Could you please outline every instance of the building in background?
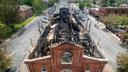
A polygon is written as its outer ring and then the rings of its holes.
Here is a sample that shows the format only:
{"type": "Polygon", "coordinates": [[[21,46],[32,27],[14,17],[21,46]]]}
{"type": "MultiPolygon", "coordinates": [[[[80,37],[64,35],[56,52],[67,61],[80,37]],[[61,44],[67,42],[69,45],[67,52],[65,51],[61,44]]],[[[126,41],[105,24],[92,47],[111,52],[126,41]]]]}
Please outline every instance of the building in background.
{"type": "Polygon", "coordinates": [[[20,21],[22,21],[32,16],[33,14],[33,10],[31,6],[25,5],[20,5],[18,11],[17,19],[20,21]]]}
{"type": "Polygon", "coordinates": [[[100,8],[93,8],[89,9],[89,12],[92,16],[97,17],[102,21],[103,18],[111,14],[116,15],[124,15],[128,16],[128,7],[102,7],[100,8]]]}

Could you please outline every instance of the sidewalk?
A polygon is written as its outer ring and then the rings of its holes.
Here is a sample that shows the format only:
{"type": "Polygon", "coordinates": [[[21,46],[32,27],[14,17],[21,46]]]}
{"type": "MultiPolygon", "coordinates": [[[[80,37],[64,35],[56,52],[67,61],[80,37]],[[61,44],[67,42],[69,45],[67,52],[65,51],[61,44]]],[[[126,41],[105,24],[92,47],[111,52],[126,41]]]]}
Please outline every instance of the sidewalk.
{"type": "Polygon", "coordinates": [[[106,64],[103,70],[103,72],[115,72],[113,70],[109,64],[106,64]]]}
{"type": "MultiPolygon", "coordinates": [[[[94,41],[98,46],[98,50],[104,55],[102,56],[106,56],[104,57],[108,59],[110,57],[111,59],[111,56],[105,54],[108,54],[110,51],[109,52],[105,51],[105,52],[103,51],[109,48],[114,48],[112,47],[116,48],[116,46],[112,46],[115,44],[110,45],[112,44],[106,43],[103,41],[108,41],[109,42],[108,40],[104,40],[104,38],[108,38],[106,39],[110,38],[114,39],[112,40],[115,40],[110,43],[114,43],[116,40],[116,42],[119,41],[120,41],[118,37],[108,30],[107,32],[104,32],[103,29],[106,29],[104,24],[100,22],[97,22],[95,18],[89,15],[88,14],[88,18],[92,19],[90,20],[94,22],[91,24],[96,25],[97,25],[98,29],[96,27],[95,29],[91,30],[91,34],[90,34],[93,41],[94,39],[94,41]],[[97,33],[100,32],[100,34],[97,34],[95,33],[93,36],[92,32],[95,32],[96,30],[97,29],[98,32],[97,33]],[[100,36],[103,35],[104,35],[104,37],[100,36]],[[100,45],[103,44],[104,43],[104,45],[100,45]],[[109,36],[106,36],[107,35],[109,36]],[[107,56],[109,57],[106,57],[107,56]]],[[[113,72],[116,70],[111,66],[110,65],[112,64],[108,63],[105,67],[103,72],[113,72]]],[[[93,26],[92,26],[93,28],[95,27],[93,26]]]]}
{"type": "Polygon", "coordinates": [[[36,45],[37,44],[32,44],[32,46],[29,50],[27,54],[26,54],[24,59],[20,65],[19,69],[15,72],[29,72],[28,69],[27,65],[24,63],[24,60],[28,58],[30,53],[33,53],[31,52],[35,49],[36,45]]]}
{"type": "MultiPolygon", "coordinates": [[[[28,68],[26,64],[24,62],[25,59],[28,59],[29,55],[32,53],[35,48],[37,43],[33,43],[30,49],[29,49],[27,54],[26,54],[24,59],[20,65],[19,69],[15,72],[29,72],[28,68]]],[[[47,26],[49,22],[48,22],[46,26],[45,24],[45,27],[47,26]]],[[[42,30],[42,34],[43,32],[45,30],[42,30]]],[[[45,29],[46,28],[44,28],[44,29],[45,29]]]]}

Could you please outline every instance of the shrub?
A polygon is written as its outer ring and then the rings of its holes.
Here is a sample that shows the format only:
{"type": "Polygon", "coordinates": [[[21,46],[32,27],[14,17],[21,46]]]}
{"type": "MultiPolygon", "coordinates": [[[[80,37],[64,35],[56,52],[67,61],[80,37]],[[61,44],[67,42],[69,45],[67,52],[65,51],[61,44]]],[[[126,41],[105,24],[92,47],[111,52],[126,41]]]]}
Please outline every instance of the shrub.
{"type": "Polygon", "coordinates": [[[8,55],[6,51],[2,48],[0,48],[0,72],[5,72],[6,70],[7,69],[8,69],[11,64],[11,57],[7,56],[8,55]]]}
{"type": "Polygon", "coordinates": [[[12,34],[12,29],[8,26],[4,24],[0,24],[0,40],[2,40],[11,36],[12,34]]]}
{"type": "Polygon", "coordinates": [[[128,72],[128,54],[127,54],[122,53],[118,55],[117,59],[118,71],[119,72],[128,72]]]}

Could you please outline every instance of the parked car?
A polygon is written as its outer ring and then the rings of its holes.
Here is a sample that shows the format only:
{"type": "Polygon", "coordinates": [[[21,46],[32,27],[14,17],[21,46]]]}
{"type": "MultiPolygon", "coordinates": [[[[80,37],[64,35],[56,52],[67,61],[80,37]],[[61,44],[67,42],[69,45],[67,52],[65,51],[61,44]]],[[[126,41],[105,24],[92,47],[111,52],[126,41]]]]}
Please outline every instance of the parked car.
{"type": "Polygon", "coordinates": [[[43,23],[48,23],[49,20],[43,20],[43,23]]]}
{"type": "Polygon", "coordinates": [[[122,34],[126,32],[126,31],[119,28],[113,28],[111,31],[115,34],[120,38],[122,37],[122,34]]]}
{"type": "Polygon", "coordinates": [[[123,34],[122,35],[122,39],[121,37],[122,45],[127,48],[128,48],[128,32],[127,32],[123,34]]]}
{"type": "Polygon", "coordinates": [[[43,16],[43,18],[49,20],[48,16],[43,16]]]}

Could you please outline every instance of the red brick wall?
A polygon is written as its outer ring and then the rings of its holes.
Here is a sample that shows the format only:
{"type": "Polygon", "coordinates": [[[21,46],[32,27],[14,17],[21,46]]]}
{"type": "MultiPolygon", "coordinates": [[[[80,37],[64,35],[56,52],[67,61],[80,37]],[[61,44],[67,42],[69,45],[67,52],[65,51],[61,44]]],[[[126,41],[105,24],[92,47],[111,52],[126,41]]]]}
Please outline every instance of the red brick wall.
{"type": "Polygon", "coordinates": [[[59,72],[63,69],[66,68],[70,68],[74,71],[72,72],[79,72],[79,71],[81,64],[81,63],[83,52],[82,48],[72,45],[67,44],[65,45],[60,45],[54,48],[51,49],[53,50],[51,50],[53,54],[52,56],[53,58],[52,59],[53,63],[55,66],[55,72],[59,72]],[[62,64],[61,63],[61,56],[64,51],[71,51],[73,55],[73,63],[71,64],[66,65],[62,64]]]}
{"type": "Polygon", "coordinates": [[[41,68],[44,66],[47,68],[48,72],[61,72],[62,69],[71,69],[72,71],[73,72],[85,72],[86,66],[86,65],[90,65],[91,69],[91,72],[102,72],[103,68],[106,63],[107,62],[100,62],[98,61],[85,58],[83,58],[83,53],[84,55],[83,50],[84,49],[78,46],[76,46],[72,44],[63,44],[61,45],[56,46],[58,47],[51,48],[51,57],[49,58],[47,58],[43,60],[39,60],[30,62],[26,62],[26,63],[28,66],[30,70],[30,72],[41,72],[41,68]],[[61,58],[62,54],[64,51],[68,51],[72,52],[73,56],[73,60],[72,64],[61,64],[61,58]]]}
{"type": "Polygon", "coordinates": [[[99,20],[102,21],[104,17],[109,15],[110,14],[120,15],[124,15],[128,16],[128,8],[124,8],[118,7],[120,8],[99,8],[99,10],[98,11],[93,9],[90,9],[89,12],[91,15],[95,17],[96,16],[97,16],[101,19],[99,20]]]}
{"type": "Polygon", "coordinates": [[[48,72],[51,72],[51,58],[47,58],[49,59],[45,59],[31,62],[25,62],[28,66],[30,72],[41,72],[42,67],[45,66],[47,68],[48,72]]]}
{"type": "Polygon", "coordinates": [[[83,58],[82,65],[83,63],[82,68],[82,72],[85,72],[87,64],[88,65],[90,66],[90,71],[93,72],[102,72],[102,71],[104,67],[104,65],[108,62],[102,62],[98,61],[85,58],[83,58]]]}

